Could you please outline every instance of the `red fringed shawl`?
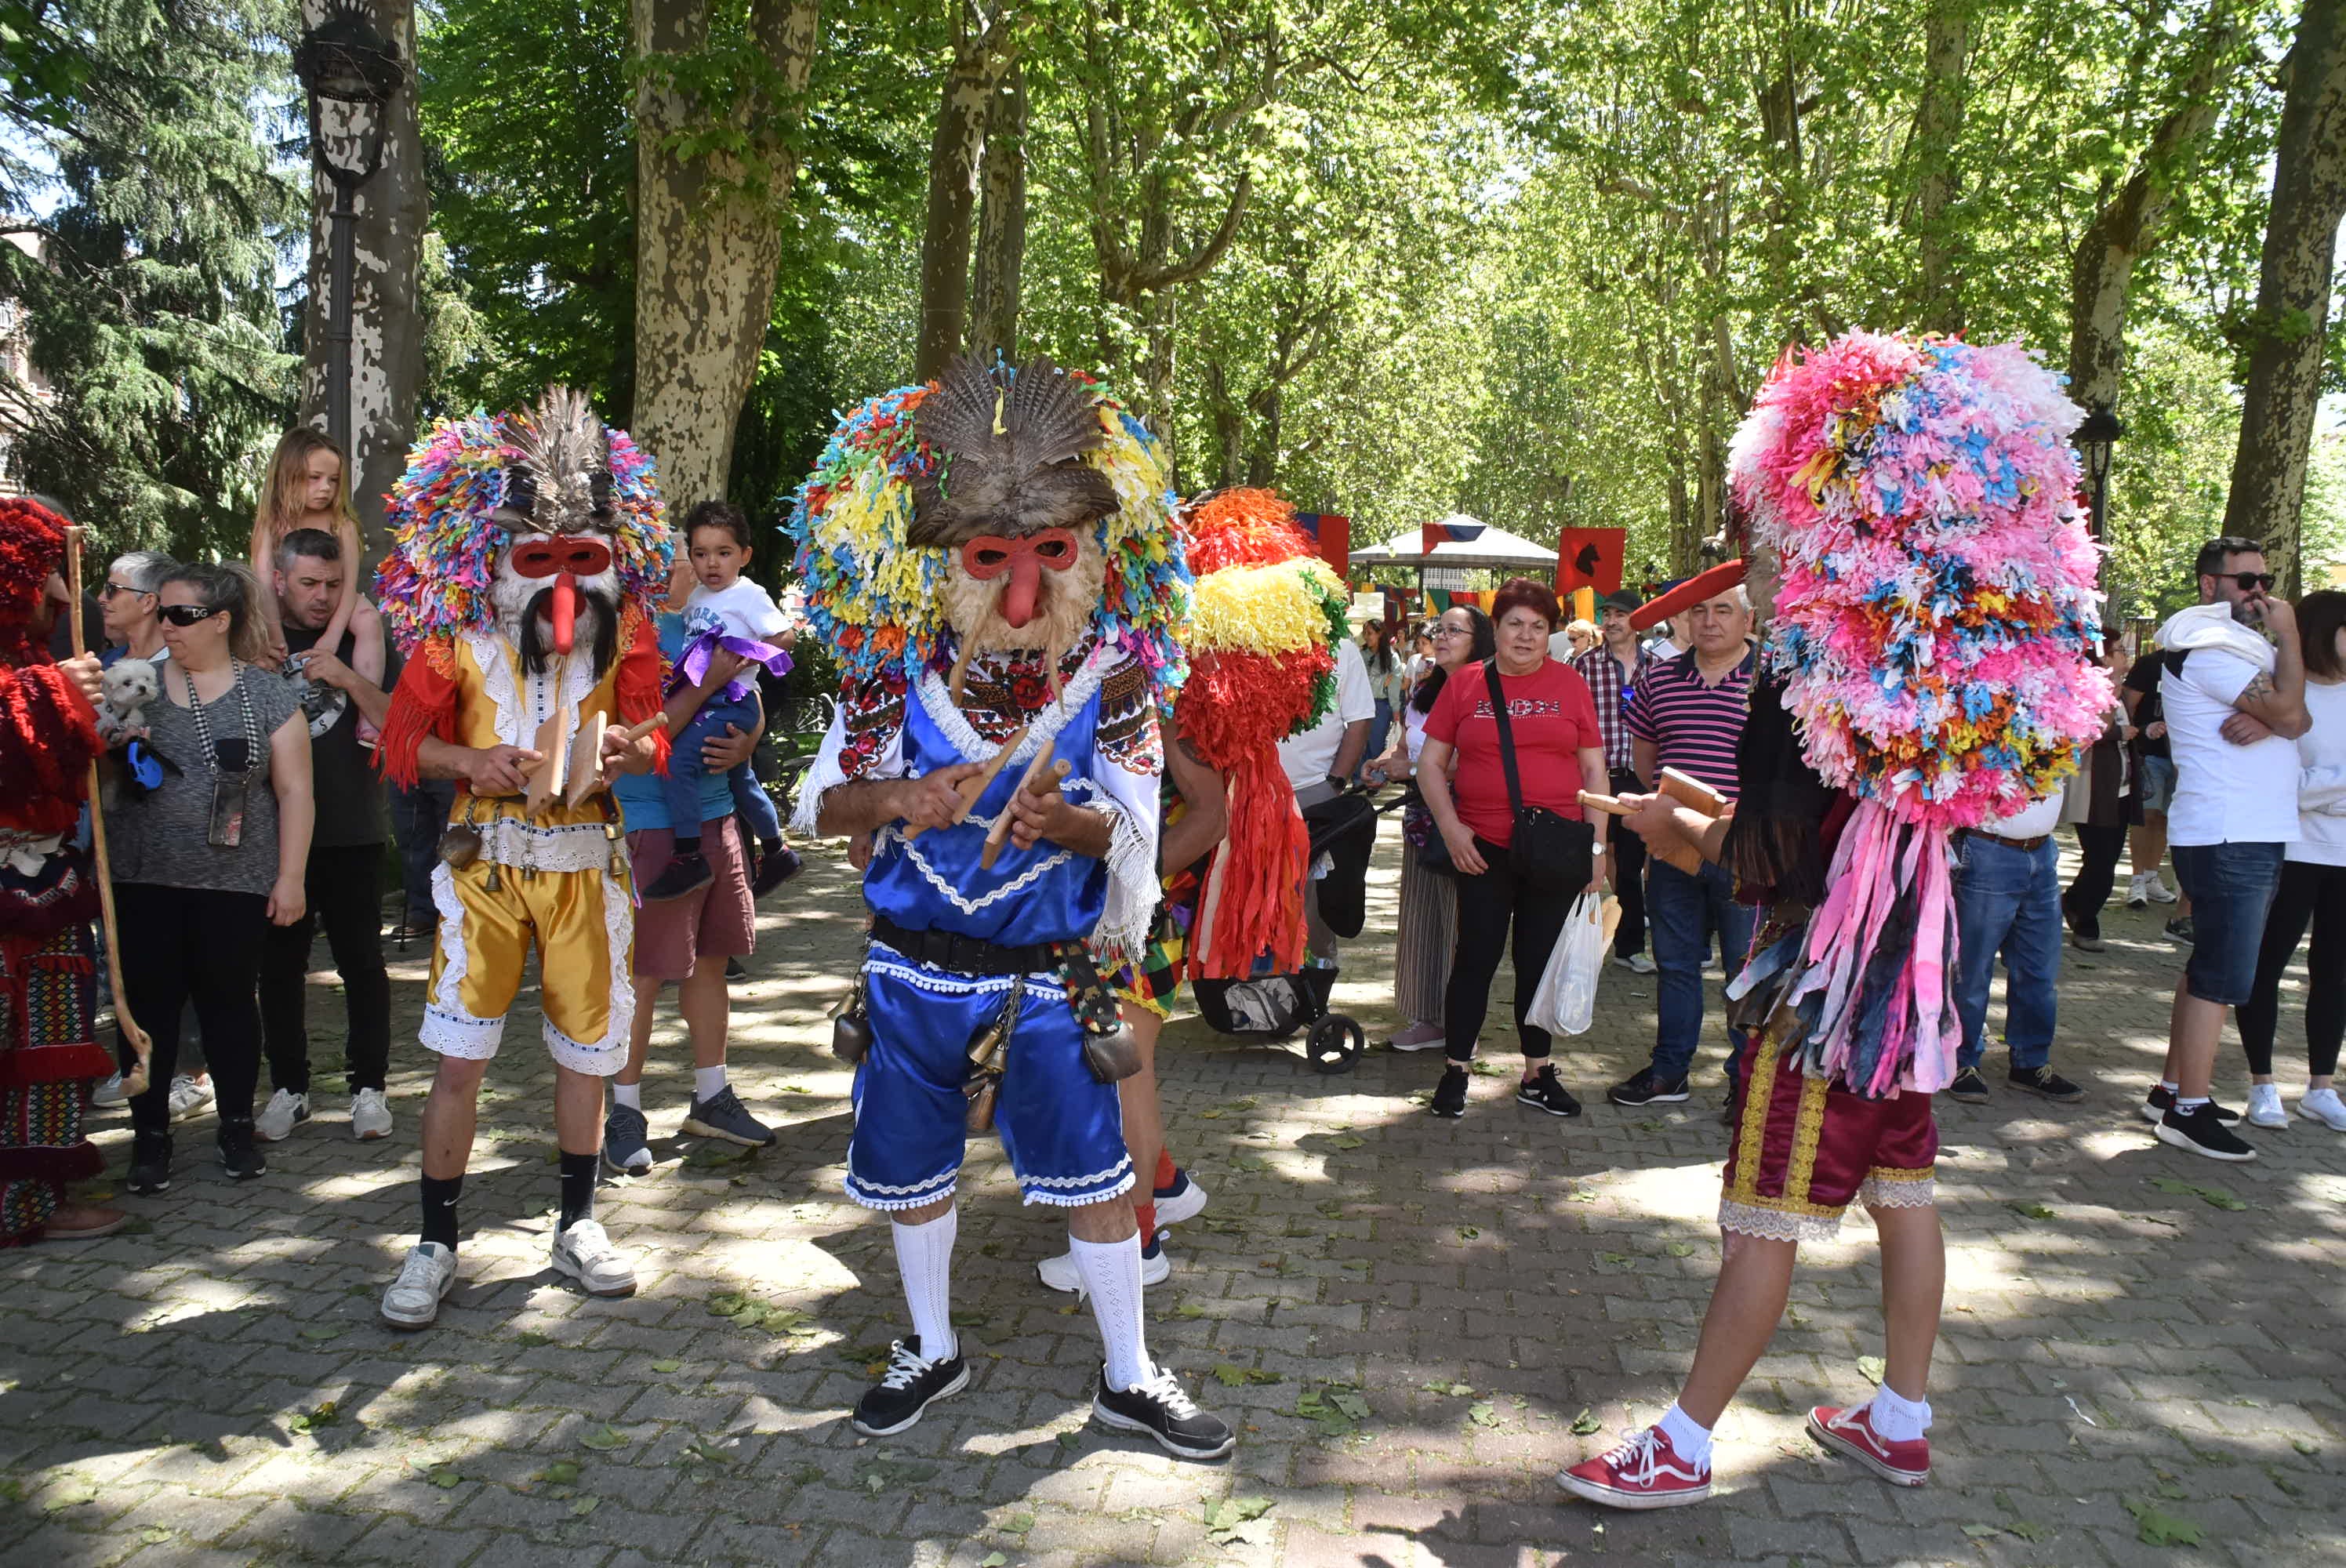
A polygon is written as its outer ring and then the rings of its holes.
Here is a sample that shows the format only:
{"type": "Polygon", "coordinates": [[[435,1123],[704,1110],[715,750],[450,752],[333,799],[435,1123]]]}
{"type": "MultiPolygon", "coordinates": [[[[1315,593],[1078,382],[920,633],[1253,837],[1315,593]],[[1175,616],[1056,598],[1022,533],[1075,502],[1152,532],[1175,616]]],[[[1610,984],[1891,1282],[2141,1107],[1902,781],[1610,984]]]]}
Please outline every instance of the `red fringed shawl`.
{"type": "Polygon", "coordinates": [[[66,674],[49,662],[46,652],[26,646],[10,651],[15,656],[0,664],[0,827],[43,837],[72,830],[87,792],[88,765],[100,750],[94,709],[66,674]]]}

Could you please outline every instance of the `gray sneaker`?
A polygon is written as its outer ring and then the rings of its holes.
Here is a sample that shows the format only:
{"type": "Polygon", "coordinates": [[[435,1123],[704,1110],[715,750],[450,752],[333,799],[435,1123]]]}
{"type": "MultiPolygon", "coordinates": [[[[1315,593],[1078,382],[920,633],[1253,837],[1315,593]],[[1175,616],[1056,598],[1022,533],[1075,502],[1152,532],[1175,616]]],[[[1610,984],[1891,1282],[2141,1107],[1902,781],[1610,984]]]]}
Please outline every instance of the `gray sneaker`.
{"type": "Polygon", "coordinates": [[[641,1110],[615,1103],[607,1115],[603,1145],[603,1160],[613,1171],[624,1174],[639,1174],[650,1170],[654,1159],[648,1146],[648,1122],[641,1110]]]}
{"type": "Polygon", "coordinates": [[[691,1135],[719,1139],[751,1147],[770,1146],[776,1139],[775,1132],[750,1115],[729,1084],[707,1100],[696,1098],[690,1103],[681,1130],[691,1135]]]}

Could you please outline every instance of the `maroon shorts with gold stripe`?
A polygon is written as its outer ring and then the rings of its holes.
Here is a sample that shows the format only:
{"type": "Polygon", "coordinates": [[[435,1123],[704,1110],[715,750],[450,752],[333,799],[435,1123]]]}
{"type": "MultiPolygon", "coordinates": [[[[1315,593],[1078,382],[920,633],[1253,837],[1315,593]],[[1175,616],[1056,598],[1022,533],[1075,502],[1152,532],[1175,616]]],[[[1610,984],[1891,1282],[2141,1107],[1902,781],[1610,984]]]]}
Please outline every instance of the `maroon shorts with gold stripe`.
{"type": "Polygon", "coordinates": [[[1927,1207],[1934,1201],[1934,1167],[1938,1141],[1931,1095],[1908,1092],[1886,1100],[1868,1100],[1828,1081],[1803,1076],[1771,1029],[1748,1048],[1719,1216],[1722,1229],[1778,1240],[1830,1240],[1837,1234],[1844,1209],[1853,1199],[1872,1207],[1927,1207]]]}

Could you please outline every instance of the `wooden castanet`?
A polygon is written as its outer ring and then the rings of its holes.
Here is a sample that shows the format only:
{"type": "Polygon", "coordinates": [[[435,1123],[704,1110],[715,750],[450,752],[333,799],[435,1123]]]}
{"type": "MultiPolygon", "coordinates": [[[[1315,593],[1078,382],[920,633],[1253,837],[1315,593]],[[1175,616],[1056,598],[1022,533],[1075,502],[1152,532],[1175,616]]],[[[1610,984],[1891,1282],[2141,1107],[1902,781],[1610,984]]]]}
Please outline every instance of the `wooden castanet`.
{"type": "MultiPolygon", "coordinates": [[[[1064,759],[1052,761],[1052,742],[1046,741],[1025,771],[1015,794],[1040,786],[1036,792],[1048,795],[1059,792],[1059,786],[1071,771],[1071,764],[1064,759]]],[[[991,870],[1010,833],[1012,822],[1011,813],[1007,805],[988,832],[980,857],[981,868],[991,870]]]]}
{"type": "Polygon", "coordinates": [[[1660,771],[1658,792],[1714,820],[1726,813],[1729,802],[1719,792],[1689,775],[1675,769],[1666,768],[1660,771]]]}
{"type": "MultiPolygon", "coordinates": [[[[598,711],[582,723],[578,742],[571,750],[566,788],[564,793],[566,804],[575,807],[609,782],[602,756],[610,721],[598,711]]],[[[665,710],[620,732],[629,747],[668,723],[665,710]]]]}
{"type": "MultiPolygon", "coordinates": [[[[1688,875],[1697,875],[1706,862],[1698,850],[1682,840],[1673,840],[1660,844],[1648,838],[1645,841],[1648,853],[1688,875]]],[[[1593,810],[1617,817],[1627,817],[1632,810],[1616,797],[1581,791],[1576,799],[1584,810],[1593,810]]],[[[1699,807],[1681,801],[1698,811],[1699,807]]]]}
{"type": "MultiPolygon", "coordinates": [[[[962,803],[952,820],[955,826],[965,819],[982,795],[1025,739],[1027,733],[1027,728],[1023,726],[1009,737],[981,771],[965,779],[955,787],[962,803]]],[[[908,840],[916,838],[925,830],[924,825],[913,824],[904,829],[903,836],[908,840]]]]}

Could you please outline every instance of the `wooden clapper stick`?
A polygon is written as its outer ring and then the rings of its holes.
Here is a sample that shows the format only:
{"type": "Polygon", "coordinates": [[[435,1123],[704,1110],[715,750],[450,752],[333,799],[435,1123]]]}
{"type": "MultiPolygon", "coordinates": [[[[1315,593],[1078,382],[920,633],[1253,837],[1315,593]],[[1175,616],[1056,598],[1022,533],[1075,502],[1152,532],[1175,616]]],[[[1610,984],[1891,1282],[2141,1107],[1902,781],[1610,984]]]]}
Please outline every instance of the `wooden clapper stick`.
{"type": "MultiPolygon", "coordinates": [[[[1071,764],[1065,760],[1053,761],[1054,742],[1046,739],[1025,770],[1013,797],[1040,783],[1046,787],[1039,792],[1046,794],[1057,793],[1060,784],[1071,770],[1071,764]]],[[[1012,826],[1012,814],[1006,802],[1005,808],[988,832],[980,854],[980,864],[983,869],[992,869],[1008,838],[1012,826]]]]}
{"type": "MultiPolygon", "coordinates": [[[[122,1087],[126,1096],[135,1096],[147,1091],[153,1041],[134,1019],[123,981],[121,955],[103,809],[100,803],[98,765],[94,758],[87,772],[87,806],[93,832],[94,871],[98,887],[109,976],[117,1026],[131,1045],[135,1058],[131,1070],[124,1074],[122,1087]]],[[[70,602],[71,645],[77,657],[84,650],[83,582],[80,555],[83,530],[78,526],[68,526],[66,561],[70,602]]]]}

